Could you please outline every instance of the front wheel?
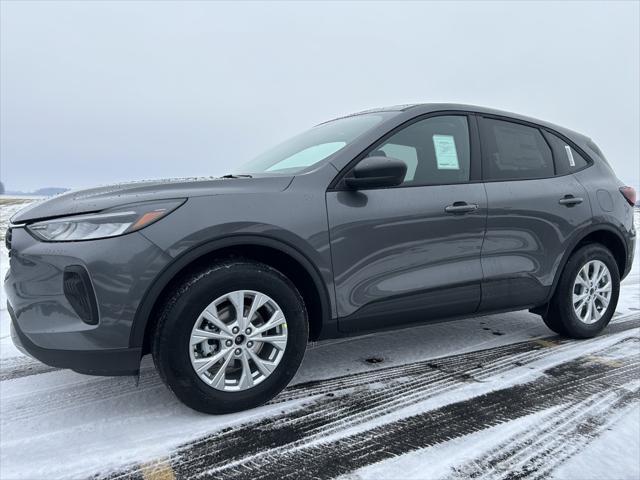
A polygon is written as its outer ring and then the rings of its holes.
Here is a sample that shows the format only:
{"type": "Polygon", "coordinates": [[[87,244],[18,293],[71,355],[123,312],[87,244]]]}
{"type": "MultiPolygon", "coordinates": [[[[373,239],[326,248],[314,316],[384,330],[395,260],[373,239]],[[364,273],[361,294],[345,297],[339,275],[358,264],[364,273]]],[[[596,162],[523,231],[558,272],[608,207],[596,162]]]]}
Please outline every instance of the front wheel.
{"type": "Polygon", "coordinates": [[[272,398],[284,388],[295,374],[302,360],[306,347],[308,335],[307,315],[303,301],[295,286],[281,273],[267,265],[246,261],[225,261],[214,265],[184,280],[166,304],[159,320],[153,347],[154,361],[163,380],[181,401],[193,409],[207,413],[227,413],[259,406],[272,398]]]}
{"type": "Polygon", "coordinates": [[[601,332],[609,323],[613,315],[618,301],[620,280],[617,264],[608,249],[596,244],[591,244],[583,247],[572,254],[565,267],[547,311],[543,318],[547,326],[557,333],[573,338],[590,338],[601,332]]]}

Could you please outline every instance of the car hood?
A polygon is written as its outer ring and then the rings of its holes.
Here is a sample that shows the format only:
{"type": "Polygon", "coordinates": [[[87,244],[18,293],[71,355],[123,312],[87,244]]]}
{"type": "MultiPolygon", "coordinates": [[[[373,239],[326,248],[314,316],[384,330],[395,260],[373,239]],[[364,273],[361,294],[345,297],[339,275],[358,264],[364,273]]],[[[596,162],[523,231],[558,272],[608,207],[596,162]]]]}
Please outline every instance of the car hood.
{"type": "Polygon", "coordinates": [[[16,213],[11,219],[12,223],[17,224],[62,216],[94,212],[131,203],[154,200],[225,194],[279,192],[287,188],[293,177],[289,176],[273,176],[275,177],[242,178],[173,179],[125,183],[69,192],[55,197],[34,203],[16,213]]]}

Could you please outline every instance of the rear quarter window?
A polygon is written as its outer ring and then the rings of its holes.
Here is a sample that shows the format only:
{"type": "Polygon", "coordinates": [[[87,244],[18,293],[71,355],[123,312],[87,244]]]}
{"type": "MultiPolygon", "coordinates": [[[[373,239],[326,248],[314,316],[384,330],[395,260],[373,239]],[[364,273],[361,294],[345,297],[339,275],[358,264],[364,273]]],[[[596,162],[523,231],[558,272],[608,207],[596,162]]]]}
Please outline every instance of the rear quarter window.
{"type": "Polygon", "coordinates": [[[574,172],[582,169],[589,165],[589,163],[575,148],[559,137],[551,132],[545,131],[544,134],[552,148],[554,157],[557,175],[562,175],[574,172]]]}

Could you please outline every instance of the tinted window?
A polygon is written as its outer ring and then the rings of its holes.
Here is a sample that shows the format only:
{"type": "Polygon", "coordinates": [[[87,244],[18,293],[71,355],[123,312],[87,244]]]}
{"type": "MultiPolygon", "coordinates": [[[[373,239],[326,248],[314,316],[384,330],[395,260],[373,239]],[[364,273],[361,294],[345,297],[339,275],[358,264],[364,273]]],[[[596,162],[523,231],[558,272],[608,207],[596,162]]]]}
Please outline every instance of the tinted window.
{"type": "Polygon", "coordinates": [[[556,174],[562,175],[576,171],[581,169],[588,165],[587,160],[571,146],[566,142],[554,134],[545,131],[544,134],[552,147],[555,161],[556,170],[556,174]]]}
{"type": "Polygon", "coordinates": [[[494,180],[522,179],[531,178],[550,177],[554,175],[554,169],[552,152],[539,129],[506,121],[481,118],[484,167],[484,178],[494,180]]]}
{"type": "Polygon", "coordinates": [[[407,173],[403,185],[419,185],[457,183],[468,182],[470,173],[470,153],[468,124],[466,116],[440,116],[426,119],[414,123],[396,133],[383,143],[370,152],[368,156],[377,156],[381,155],[402,160],[407,164],[407,173]]]}

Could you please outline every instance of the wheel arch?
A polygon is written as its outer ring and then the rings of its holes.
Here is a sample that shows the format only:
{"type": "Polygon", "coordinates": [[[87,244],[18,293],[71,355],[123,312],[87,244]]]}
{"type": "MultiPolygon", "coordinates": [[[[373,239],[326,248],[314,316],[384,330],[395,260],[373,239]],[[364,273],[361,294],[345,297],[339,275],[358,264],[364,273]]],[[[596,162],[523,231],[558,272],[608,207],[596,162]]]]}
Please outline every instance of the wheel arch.
{"type": "Polygon", "coordinates": [[[280,271],[294,282],[302,295],[308,310],[310,340],[318,339],[324,326],[331,317],[330,300],[327,286],[316,266],[298,249],[285,242],[268,237],[256,235],[234,235],[202,244],[189,250],[173,260],[158,276],[145,294],[136,312],[129,340],[130,346],[142,347],[143,355],[149,352],[149,340],[157,322],[158,314],[168,291],[176,286],[184,276],[199,266],[223,258],[235,257],[259,261],[275,268],[280,271]]]}
{"type": "Polygon", "coordinates": [[[627,256],[627,246],[622,234],[613,227],[605,224],[594,225],[577,235],[572,242],[570,248],[567,249],[555,274],[553,284],[547,301],[549,301],[554,294],[561,275],[570,257],[580,248],[588,244],[597,243],[606,247],[611,253],[616,261],[621,277],[626,268],[627,256]]]}

